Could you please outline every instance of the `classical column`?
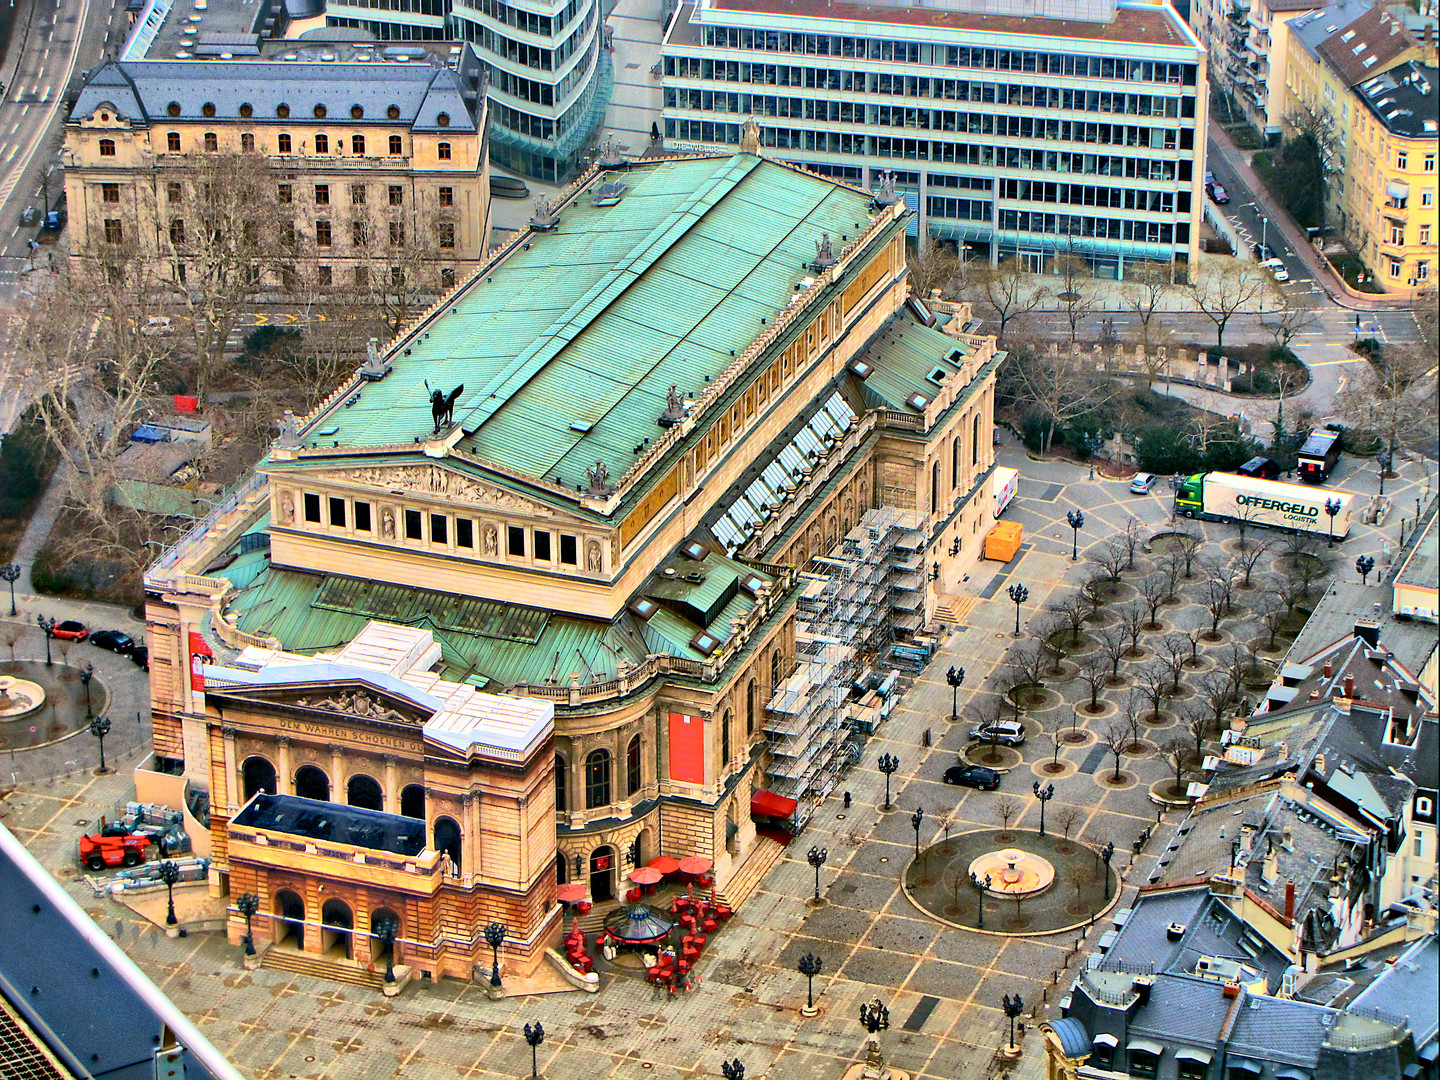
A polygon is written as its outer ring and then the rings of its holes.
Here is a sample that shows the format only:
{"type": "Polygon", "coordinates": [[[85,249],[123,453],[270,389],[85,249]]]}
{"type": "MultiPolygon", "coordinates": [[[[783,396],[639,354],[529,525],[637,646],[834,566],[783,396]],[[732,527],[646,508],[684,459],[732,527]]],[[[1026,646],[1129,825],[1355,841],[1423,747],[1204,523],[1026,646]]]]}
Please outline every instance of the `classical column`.
{"type": "Polygon", "coordinates": [[[291,751],[292,740],[286,736],[277,737],[278,758],[278,773],[277,794],[294,795],[294,788],[293,765],[291,751]]]}
{"type": "Polygon", "coordinates": [[[331,752],[331,801],[343,804],[347,803],[347,796],[344,771],[343,748],[337,744],[332,744],[330,748],[331,752]]]}
{"type": "Polygon", "coordinates": [[[385,772],[384,781],[384,802],[383,807],[386,812],[393,814],[399,814],[397,783],[397,759],[395,755],[386,754],[383,758],[385,772]]]}
{"type": "Polygon", "coordinates": [[[470,790],[463,793],[462,834],[462,873],[465,878],[472,880],[480,874],[482,869],[479,856],[481,844],[480,807],[481,795],[478,791],[470,790]]]}
{"type": "Polygon", "coordinates": [[[240,804],[239,800],[243,793],[243,785],[240,779],[237,757],[236,740],[237,730],[233,727],[222,727],[224,754],[226,790],[224,794],[224,804],[229,814],[233,815],[239,808],[240,804]]]}

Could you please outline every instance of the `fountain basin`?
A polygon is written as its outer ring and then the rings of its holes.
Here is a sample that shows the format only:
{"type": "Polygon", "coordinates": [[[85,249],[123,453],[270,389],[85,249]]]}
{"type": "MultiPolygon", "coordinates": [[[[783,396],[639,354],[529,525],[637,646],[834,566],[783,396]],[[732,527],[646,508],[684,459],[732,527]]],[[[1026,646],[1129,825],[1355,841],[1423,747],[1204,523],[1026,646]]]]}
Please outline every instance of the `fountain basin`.
{"type": "Polygon", "coordinates": [[[991,879],[987,890],[993,895],[1011,897],[1029,896],[1043,892],[1053,884],[1055,876],[1054,866],[1046,858],[1015,848],[1008,848],[984,853],[970,862],[969,871],[974,877],[983,881],[987,876],[991,879]]]}
{"type": "Polygon", "coordinates": [[[0,723],[19,720],[28,716],[40,709],[45,704],[46,692],[40,685],[29,680],[6,676],[0,676],[0,723]]]}

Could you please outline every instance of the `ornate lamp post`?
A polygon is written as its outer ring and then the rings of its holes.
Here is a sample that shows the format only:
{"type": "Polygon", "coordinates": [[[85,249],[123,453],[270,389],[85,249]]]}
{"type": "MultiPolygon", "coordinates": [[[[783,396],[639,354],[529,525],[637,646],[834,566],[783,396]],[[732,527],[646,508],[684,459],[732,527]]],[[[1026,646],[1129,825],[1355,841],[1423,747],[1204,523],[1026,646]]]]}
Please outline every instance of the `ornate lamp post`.
{"type": "Polygon", "coordinates": [[[952,723],[958,722],[958,690],[963,683],[966,674],[964,668],[951,666],[946,675],[947,684],[952,688],[952,723]]]}
{"type": "Polygon", "coordinates": [[[496,922],[490,922],[483,931],[486,942],[492,949],[492,973],[490,982],[491,988],[498,988],[502,986],[498,964],[498,949],[503,944],[507,931],[506,925],[496,922]]]}
{"type": "Polygon", "coordinates": [[[1373,557],[1366,555],[1362,555],[1357,558],[1355,565],[1357,571],[1362,575],[1362,584],[1368,586],[1368,574],[1374,569],[1375,561],[1373,557]]]}
{"type": "Polygon", "coordinates": [[[983,930],[983,915],[985,898],[990,889],[992,881],[991,875],[987,873],[982,880],[975,872],[970,872],[970,883],[978,892],[978,928],[983,930]]]}
{"type": "Polygon", "coordinates": [[[888,753],[883,753],[878,762],[878,768],[886,777],[886,797],[883,809],[887,811],[891,809],[891,777],[899,768],[899,759],[888,753]]]}
{"type": "Polygon", "coordinates": [[[393,946],[398,933],[398,923],[393,917],[385,916],[375,921],[372,927],[375,938],[380,941],[386,950],[386,969],[384,979],[385,983],[394,983],[395,979],[393,966],[394,954],[393,946]]]}
{"type": "Polygon", "coordinates": [[[1084,513],[1078,509],[1067,512],[1067,520],[1072,530],[1072,561],[1078,561],[1078,531],[1085,523],[1084,513]]]}
{"type": "Polygon", "coordinates": [[[1336,498],[1332,497],[1327,499],[1324,505],[1324,509],[1329,518],[1328,537],[1327,547],[1333,548],[1334,535],[1333,532],[1334,520],[1341,508],[1341,502],[1336,498]]]}
{"type": "Polygon", "coordinates": [[[43,615],[36,615],[37,626],[44,632],[46,644],[46,666],[53,666],[50,644],[55,626],[59,623],[55,617],[48,618],[43,615]]]}
{"type": "Polygon", "coordinates": [[[1034,796],[1040,801],[1040,824],[1039,835],[1045,837],[1045,810],[1047,802],[1054,797],[1055,791],[1053,782],[1042,788],[1038,780],[1033,783],[1034,796]]]}
{"type": "Polygon", "coordinates": [[[538,1021],[532,1025],[527,1023],[524,1027],[524,1038],[532,1050],[532,1080],[536,1080],[538,1076],[538,1067],[537,1050],[539,1045],[543,1042],[545,1033],[542,1024],[538,1021]]]}
{"type": "Polygon", "coordinates": [[[808,862],[814,870],[814,903],[819,904],[820,900],[819,883],[820,868],[828,861],[828,848],[813,846],[809,849],[806,857],[808,862]]]}
{"type": "Polygon", "coordinates": [[[160,879],[167,886],[167,912],[166,921],[167,927],[173,927],[178,924],[173,901],[173,888],[180,878],[180,871],[178,867],[173,861],[165,860],[158,864],[157,873],[160,879]]]}
{"type": "Polygon", "coordinates": [[[744,1080],[745,1076],[745,1068],[738,1058],[727,1061],[722,1061],[721,1065],[722,1075],[725,1080],[744,1080]]]}
{"type": "Polygon", "coordinates": [[[1010,598],[1016,607],[1015,637],[1020,637],[1020,608],[1028,600],[1029,592],[1026,586],[1016,583],[1008,587],[1007,592],[1010,598]]]}
{"type": "Polygon", "coordinates": [[[106,773],[103,740],[111,729],[111,722],[108,717],[97,717],[90,720],[89,729],[90,733],[97,738],[99,744],[100,764],[100,773],[106,773]]]}
{"type": "Polygon", "coordinates": [[[1392,459],[1391,454],[1387,451],[1383,449],[1376,455],[1379,477],[1379,495],[1384,495],[1385,491],[1385,479],[1390,467],[1392,459]]]}
{"type": "Polygon", "coordinates": [[[10,615],[13,617],[17,615],[14,592],[14,584],[21,574],[21,567],[17,564],[4,564],[0,569],[0,578],[7,582],[10,588],[10,615]]]}
{"type": "Polygon", "coordinates": [[[808,952],[798,960],[798,972],[807,978],[807,1005],[804,1014],[813,1016],[816,1012],[813,1001],[813,978],[822,971],[822,959],[808,952]]]}
{"type": "Polygon", "coordinates": [[[247,892],[239,895],[236,900],[236,908],[244,918],[246,922],[246,935],[243,943],[245,956],[254,956],[256,952],[253,941],[252,918],[259,910],[259,899],[253,894],[247,892]]]}
{"type": "Polygon", "coordinates": [[[918,808],[911,816],[911,822],[914,833],[914,847],[915,857],[918,861],[919,855],[919,834],[924,815],[923,808],[918,808]]]}
{"type": "Polygon", "coordinates": [[[1100,850],[1100,854],[1104,867],[1104,879],[1105,897],[1108,902],[1110,896],[1110,865],[1115,849],[1113,841],[1108,843],[1100,850]]]}
{"type": "Polygon", "coordinates": [[[86,719],[89,720],[93,715],[91,703],[90,689],[90,685],[94,677],[94,669],[93,664],[88,663],[80,670],[79,677],[85,690],[86,704],[86,719]]]}
{"type": "Polygon", "coordinates": [[[1009,1038],[1009,1047],[1012,1052],[1015,1048],[1014,1038],[1015,1021],[1023,1012],[1024,1007],[1022,997],[1018,993],[1012,998],[1007,993],[1003,998],[1003,1010],[1010,1023],[1009,1038]]]}

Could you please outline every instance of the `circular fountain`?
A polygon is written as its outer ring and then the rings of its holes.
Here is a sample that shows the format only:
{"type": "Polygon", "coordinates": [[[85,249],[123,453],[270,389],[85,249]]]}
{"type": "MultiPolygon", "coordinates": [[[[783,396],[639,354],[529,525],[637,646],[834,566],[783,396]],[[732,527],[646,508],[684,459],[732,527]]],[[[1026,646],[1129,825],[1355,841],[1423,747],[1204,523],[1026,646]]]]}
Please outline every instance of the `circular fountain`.
{"type": "Polygon", "coordinates": [[[46,699],[46,691],[38,684],[28,680],[6,676],[0,676],[0,723],[19,720],[30,715],[42,707],[46,699]]]}
{"type": "Polygon", "coordinates": [[[1050,887],[1055,877],[1054,867],[1048,860],[1038,855],[1015,848],[1008,848],[982,854],[969,863],[969,872],[977,880],[991,879],[988,888],[991,893],[1010,897],[1035,895],[1050,887]]]}

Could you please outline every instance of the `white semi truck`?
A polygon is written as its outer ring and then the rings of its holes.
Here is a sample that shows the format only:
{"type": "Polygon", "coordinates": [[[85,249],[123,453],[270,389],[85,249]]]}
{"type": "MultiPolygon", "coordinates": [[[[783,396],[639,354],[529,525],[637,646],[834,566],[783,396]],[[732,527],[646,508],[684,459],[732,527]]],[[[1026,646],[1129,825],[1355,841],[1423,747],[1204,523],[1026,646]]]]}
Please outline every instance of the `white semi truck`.
{"type": "Polygon", "coordinates": [[[1352,507],[1356,496],[1352,493],[1268,480],[1232,473],[1213,472],[1191,475],[1177,487],[1174,504],[1176,512],[1182,516],[1222,521],[1243,520],[1252,524],[1306,532],[1343,539],[1349,532],[1352,507]]]}

